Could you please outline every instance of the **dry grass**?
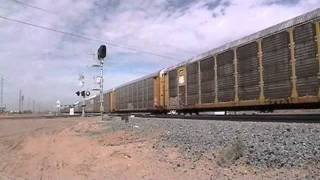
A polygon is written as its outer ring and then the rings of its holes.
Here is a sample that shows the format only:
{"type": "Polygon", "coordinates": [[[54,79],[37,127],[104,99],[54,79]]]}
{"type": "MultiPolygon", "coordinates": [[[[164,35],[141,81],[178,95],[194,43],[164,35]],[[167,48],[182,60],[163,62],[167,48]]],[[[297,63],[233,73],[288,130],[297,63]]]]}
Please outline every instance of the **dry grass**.
{"type": "Polygon", "coordinates": [[[221,150],[217,158],[217,161],[218,165],[223,166],[229,166],[236,162],[237,160],[243,156],[245,148],[245,146],[242,141],[238,138],[235,141],[221,150]]]}

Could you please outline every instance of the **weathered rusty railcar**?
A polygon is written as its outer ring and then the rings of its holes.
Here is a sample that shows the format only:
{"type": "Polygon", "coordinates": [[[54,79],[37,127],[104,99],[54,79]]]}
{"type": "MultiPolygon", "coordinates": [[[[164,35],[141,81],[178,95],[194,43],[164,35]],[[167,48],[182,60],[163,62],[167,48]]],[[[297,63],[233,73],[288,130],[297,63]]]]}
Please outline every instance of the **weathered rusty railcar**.
{"type": "Polygon", "coordinates": [[[105,114],[106,113],[110,113],[111,112],[111,108],[110,105],[111,107],[110,100],[110,92],[107,92],[103,94],[104,99],[103,104],[105,114]]]}
{"type": "Polygon", "coordinates": [[[86,112],[95,113],[101,112],[100,111],[100,96],[98,95],[94,95],[96,96],[93,96],[85,100],[85,104],[86,104],[85,108],[86,112]]]}
{"type": "Polygon", "coordinates": [[[93,113],[94,112],[100,112],[100,95],[97,95],[94,99],[93,113]]]}
{"type": "Polygon", "coordinates": [[[115,92],[114,90],[110,90],[104,93],[104,102],[103,104],[104,108],[104,112],[107,113],[111,113],[116,111],[115,106],[115,92]]]}
{"type": "Polygon", "coordinates": [[[139,79],[125,84],[119,87],[114,89],[110,95],[111,99],[106,102],[108,104],[105,106],[109,107],[109,110],[115,112],[136,112],[153,111],[157,111],[161,109],[160,102],[160,81],[159,74],[158,72],[139,79]],[[110,103],[112,107],[110,109],[110,103]]]}
{"type": "MultiPolygon", "coordinates": [[[[107,113],[115,112],[115,98],[114,94],[115,94],[114,90],[110,90],[103,93],[103,110],[106,114],[107,113]]],[[[93,113],[99,113],[100,111],[100,94],[98,94],[88,98],[85,100],[86,108],[86,112],[93,113]]],[[[80,111],[81,113],[81,108],[80,111]]]]}
{"type": "Polygon", "coordinates": [[[168,109],[185,110],[194,111],[224,109],[264,109],[287,108],[297,108],[320,107],[320,67],[320,8],[316,10],[238,40],[212,50],[186,62],[165,70],[162,79],[164,84],[162,89],[164,96],[161,96],[162,105],[168,109]]]}
{"type": "MultiPolygon", "coordinates": [[[[172,110],[186,111],[229,110],[257,109],[298,108],[320,107],[320,26],[320,8],[316,10],[230,43],[224,45],[178,65],[125,84],[104,94],[104,109],[105,113],[116,112],[137,112],[156,111],[160,112],[172,110]]],[[[87,100],[87,112],[100,112],[99,96],[87,100]]]]}
{"type": "Polygon", "coordinates": [[[94,100],[95,96],[94,96],[87,98],[85,101],[85,111],[88,112],[94,112],[94,100]]]}

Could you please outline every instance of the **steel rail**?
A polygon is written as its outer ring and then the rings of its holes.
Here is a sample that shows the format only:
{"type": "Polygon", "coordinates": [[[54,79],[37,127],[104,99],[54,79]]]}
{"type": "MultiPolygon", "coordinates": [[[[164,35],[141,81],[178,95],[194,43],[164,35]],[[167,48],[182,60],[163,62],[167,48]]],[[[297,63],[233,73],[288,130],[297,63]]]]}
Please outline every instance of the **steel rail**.
{"type": "Polygon", "coordinates": [[[282,123],[280,122],[287,123],[320,123],[320,114],[270,114],[248,115],[188,115],[163,115],[141,114],[136,114],[135,117],[146,118],[152,118],[175,119],[201,120],[223,121],[228,121],[249,122],[267,122],[282,123]]]}

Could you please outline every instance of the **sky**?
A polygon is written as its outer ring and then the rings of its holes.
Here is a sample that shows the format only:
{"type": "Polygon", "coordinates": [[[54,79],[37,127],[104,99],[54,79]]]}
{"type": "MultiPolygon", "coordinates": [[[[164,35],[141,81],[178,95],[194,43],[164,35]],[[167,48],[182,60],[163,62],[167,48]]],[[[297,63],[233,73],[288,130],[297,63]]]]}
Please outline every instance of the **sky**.
{"type": "Polygon", "coordinates": [[[5,20],[0,18],[0,75],[4,77],[4,102],[9,110],[14,110],[18,109],[18,97],[20,88],[25,98],[24,109],[32,109],[32,101],[35,101],[36,109],[47,110],[53,110],[58,99],[63,104],[71,104],[80,99],[74,93],[81,88],[78,81],[80,73],[85,76],[85,89],[89,90],[98,86],[95,79],[99,71],[91,66],[97,62],[95,54],[99,46],[104,42],[117,46],[107,45],[108,52],[104,67],[105,71],[105,79],[104,86],[106,90],[189,59],[224,44],[315,9],[319,7],[320,0],[175,0],[72,0],[0,0],[0,16],[75,34],[88,37],[94,41],[53,32],[5,20]]]}

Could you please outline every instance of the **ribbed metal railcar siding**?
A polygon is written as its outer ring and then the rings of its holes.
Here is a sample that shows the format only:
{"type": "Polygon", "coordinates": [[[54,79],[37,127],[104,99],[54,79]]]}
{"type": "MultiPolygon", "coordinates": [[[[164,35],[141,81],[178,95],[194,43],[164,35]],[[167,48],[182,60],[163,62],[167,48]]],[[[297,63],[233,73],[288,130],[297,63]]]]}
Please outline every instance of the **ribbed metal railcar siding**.
{"type": "Polygon", "coordinates": [[[128,101],[129,103],[128,97],[129,99],[128,94],[128,90],[127,86],[124,86],[123,89],[122,97],[123,95],[122,99],[123,103],[123,108],[121,108],[125,110],[128,109],[128,101]]]}
{"type": "Polygon", "coordinates": [[[317,52],[317,44],[315,40],[316,32],[315,26],[312,22],[304,25],[296,27],[294,30],[295,52],[296,64],[297,88],[298,94],[300,97],[305,96],[317,96],[319,85],[319,80],[317,74],[319,71],[319,67],[316,56],[317,52]]]}
{"type": "Polygon", "coordinates": [[[136,110],[141,108],[139,108],[139,104],[141,97],[140,99],[139,89],[139,85],[140,81],[136,81],[138,82],[135,82],[131,84],[130,83],[131,90],[131,94],[129,95],[133,97],[130,97],[130,99],[129,103],[131,107],[128,109],[131,109],[136,110]]]}
{"type": "Polygon", "coordinates": [[[116,106],[116,110],[123,109],[123,105],[122,94],[121,96],[122,92],[122,89],[116,89],[115,92],[116,100],[116,104],[115,102],[116,106]]]}
{"type": "Polygon", "coordinates": [[[121,88],[120,89],[120,95],[119,93],[120,99],[120,105],[119,110],[122,109],[127,109],[126,106],[126,102],[125,91],[125,87],[121,88]]]}
{"type": "Polygon", "coordinates": [[[252,42],[237,49],[238,67],[238,75],[239,95],[239,99],[242,100],[254,100],[259,98],[260,89],[259,88],[259,80],[260,82],[259,73],[259,69],[258,50],[258,46],[257,42],[252,42]]]}
{"type": "Polygon", "coordinates": [[[174,70],[169,71],[169,101],[169,106],[172,107],[177,107],[178,105],[178,95],[177,93],[178,89],[177,85],[178,87],[177,70],[178,69],[174,69],[174,70]]]}
{"type": "Polygon", "coordinates": [[[139,91],[138,93],[139,87],[139,82],[135,82],[137,83],[134,83],[133,89],[134,93],[133,92],[134,97],[133,100],[133,104],[135,109],[139,109],[138,105],[139,103],[139,91]]]}
{"type": "Polygon", "coordinates": [[[138,109],[142,109],[143,107],[143,88],[144,86],[143,85],[144,81],[139,81],[138,84],[138,109]]]}
{"type": "Polygon", "coordinates": [[[124,101],[125,105],[124,110],[128,110],[130,107],[129,103],[130,101],[129,97],[130,99],[130,87],[129,86],[131,85],[126,85],[124,88],[124,101]]]}
{"type": "Polygon", "coordinates": [[[119,110],[121,106],[120,96],[120,92],[121,93],[119,89],[116,89],[115,92],[116,101],[115,106],[116,104],[116,110],[119,110]]]}
{"type": "Polygon", "coordinates": [[[139,109],[138,106],[138,82],[136,82],[132,84],[131,87],[132,95],[131,93],[132,97],[131,100],[132,108],[130,108],[136,110],[139,109]]]}
{"type": "Polygon", "coordinates": [[[289,33],[285,31],[274,35],[267,37],[262,40],[263,61],[264,75],[264,94],[267,99],[287,99],[291,94],[291,82],[290,78],[291,74],[291,68],[289,43],[289,33]]]}
{"type": "Polygon", "coordinates": [[[127,97],[127,103],[126,101],[127,105],[127,109],[132,110],[134,109],[133,99],[134,97],[134,93],[133,89],[134,91],[133,85],[135,84],[129,84],[131,85],[127,85],[127,94],[128,92],[127,97]]]}
{"type": "Polygon", "coordinates": [[[105,113],[109,113],[110,111],[111,106],[110,103],[110,93],[109,92],[104,94],[103,93],[104,99],[103,105],[104,107],[104,111],[105,113]]]}
{"type": "Polygon", "coordinates": [[[141,98],[142,102],[141,105],[142,103],[142,108],[141,106],[142,109],[146,108],[146,101],[145,103],[146,99],[145,95],[147,95],[146,82],[145,78],[141,83],[142,83],[142,100],[141,98]]]}
{"type": "Polygon", "coordinates": [[[122,109],[122,101],[121,96],[122,90],[121,89],[117,89],[116,91],[115,89],[116,97],[116,108],[117,110],[122,109]]]}
{"type": "Polygon", "coordinates": [[[126,87],[122,87],[124,88],[121,88],[120,95],[120,100],[121,108],[119,109],[127,109],[126,98],[127,100],[126,93],[126,87]]]}
{"type": "Polygon", "coordinates": [[[133,104],[132,106],[132,101],[131,100],[133,99],[130,100],[131,97],[130,96],[131,85],[127,85],[126,88],[126,109],[134,109],[132,108],[133,104]]]}
{"type": "Polygon", "coordinates": [[[179,93],[178,98],[179,96],[178,100],[179,98],[178,104],[179,102],[179,107],[182,108],[186,105],[186,86],[181,86],[177,89],[179,89],[179,93]]]}
{"type": "Polygon", "coordinates": [[[221,102],[229,102],[234,101],[235,93],[235,78],[234,71],[234,54],[233,50],[229,50],[225,52],[217,55],[217,66],[218,86],[218,101],[221,102]]]}
{"type": "Polygon", "coordinates": [[[187,67],[187,105],[193,105],[198,104],[199,100],[199,77],[198,66],[198,62],[193,62],[195,63],[188,64],[187,67]]]}
{"type": "Polygon", "coordinates": [[[148,91],[148,104],[147,108],[150,109],[154,109],[154,80],[153,78],[149,78],[148,80],[147,78],[148,85],[147,83],[148,91]]]}
{"type": "Polygon", "coordinates": [[[154,95],[153,90],[154,86],[153,81],[153,77],[142,80],[136,83],[134,87],[135,91],[134,96],[135,94],[134,101],[135,101],[134,104],[135,109],[150,109],[150,110],[154,109],[154,95]]]}
{"type": "Polygon", "coordinates": [[[127,100],[127,109],[132,110],[134,109],[134,103],[133,105],[134,101],[133,103],[134,93],[134,84],[131,84],[127,86],[127,94],[128,92],[127,97],[128,97],[127,100]]]}
{"type": "Polygon", "coordinates": [[[319,89],[319,64],[317,54],[316,30],[314,22],[309,23],[283,30],[279,32],[238,47],[233,47],[219,54],[215,54],[217,61],[217,68],[215,68],[214,55],[200,61],[200,83],[199,80],[199,74],[198,61],[196,61],[186,64],[187,84],[178,86],[178,72],[179,68],[169,71],[169,95],[171,108],[184,108],[185,102],[190,107],[194,107],[199,101],[202,104],[212,104],[212,107],[219,107],[219,103],[228,102],[234,102],[238,105],[271,105],[276,103],[304,102],[304,100],[300,101],[290,101],[293,99],[306,96],[311,97],[317,97],[319,89]],[[217,84],[218,101],[214,101],[215,97],[215,84],[217,84]],[[297,87],[298,96],[295,98],[295,82],[297,87]],[[239,101],[236,101],[236,89],[238,89],[239,101]],[[187,94],[187,102],[184,98],[185,91],[187,94]],[[258,49],[261,41],[261,54],[258,49]],[[293,38],[290,42],[291,32],[293,32],[293,38]],[[217,74],[217,82],[215,82],[215,74],[217,74]],[[176,93],[179,88],[179,95],[176,93]],[[199,89],[201,93],[199,98],[199,89]],[[236,53],[237,57],[233,57],[236,53]],[[260,59],[262,67],[260,67],[260,59]]]}
{"type": "Polygon", "coordinates": [[[154,81],[153,77],[149,77],[149,78],[138,81],[116,89],[116,102],[117,110],[123,111],[124,110],[134,110],[132,111],[139,110],[153,110],[155,109],[154,104],[154,81]]]}
{"type": "Polygon", "coordinates": [[[214,69],[214,57],[211,57],[204,60],[200,61],[201,81],[201,102],[202,104],[209,103],[213,103],[215,98],[215,87],[214,78],[215,80],[214,74],[215,76],[214,69]]]}
{"type": "Polygon", "coordinates": [[[149,79],[146,79],[145,81],[144,90],[145,88],[144,99],[144,108],[148,108],[149,106],[149,96],[150,92],[149,83],[149,79]]]}
{"type": "Polygon", "coordinates": [[[122,109],[122,105],[123,101],[121,101],[122,99],[121,100],[121,95],[122,91],[118,89],[119,90],[114,91],[116,92],[116,108],[117,110],[122,109]]]}
{"type": "Polygon", "coordinates": [[[99,95],[94,98],[93,112],[100,112],[100,95],[99,95]]]}
{"type": "Polygon", "coordinates": [[[123,109],[127,109],[125,110],[129,109],[129,105],[130,99],[129,100],[130,96],[130,89],[129,85],[126,85],[125,88],[124,100],[125,104],[125,108],[123,109]]]}
{"type": "Polygon", "coordinates": [[[94,110],[94,98],[92,98],[85,101],[86,108],[85,106],[86,113],[87,112],[93,112],[94,110]]]}

